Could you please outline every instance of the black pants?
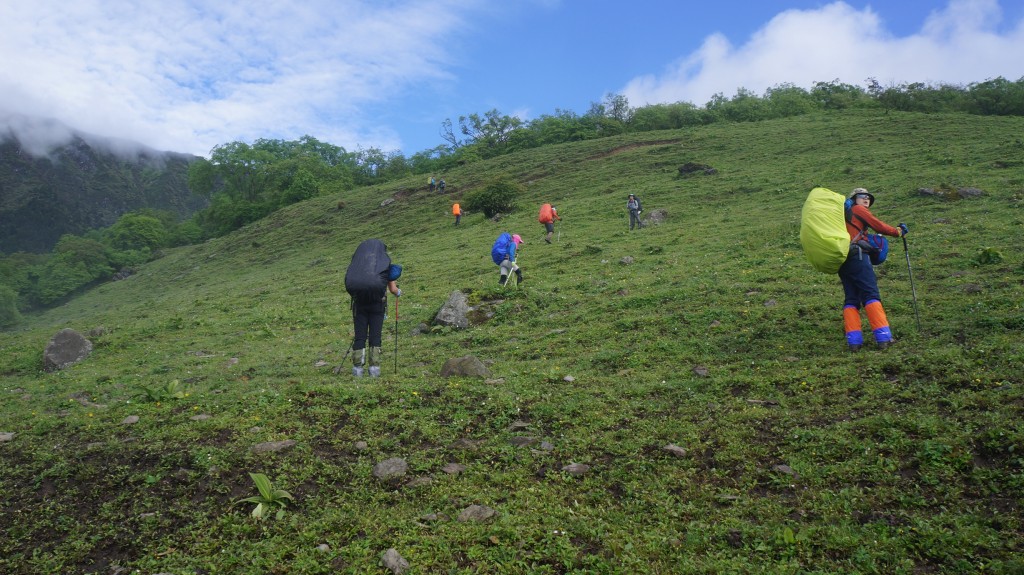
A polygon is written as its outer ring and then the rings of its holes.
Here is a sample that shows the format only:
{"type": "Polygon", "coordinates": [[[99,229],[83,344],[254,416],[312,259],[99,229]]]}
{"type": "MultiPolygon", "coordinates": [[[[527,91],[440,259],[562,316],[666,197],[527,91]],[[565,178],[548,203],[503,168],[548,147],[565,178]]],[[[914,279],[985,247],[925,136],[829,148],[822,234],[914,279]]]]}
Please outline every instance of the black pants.
{"type": "Polygon", "coordinates": [[[352,307],[353,313],[354,330],[355,334],[352,349],[356,350],[365,349],[368,338],[370,347],[382,347],[382,336],[386,302],[382,301],[372,303],[358,303],[354,302],[352,307]]]}

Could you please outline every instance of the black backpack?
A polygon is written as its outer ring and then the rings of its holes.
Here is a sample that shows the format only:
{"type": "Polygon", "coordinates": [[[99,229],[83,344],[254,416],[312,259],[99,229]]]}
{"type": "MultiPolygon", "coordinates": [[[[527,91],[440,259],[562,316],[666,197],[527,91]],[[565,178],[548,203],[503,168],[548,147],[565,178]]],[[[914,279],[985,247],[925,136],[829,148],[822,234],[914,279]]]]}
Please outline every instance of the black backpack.
{"type": "Polygon", "coordinates": [[[369,304],[381,302],[385,296],[388,280],[388,275],[391,262],[386,250],[385,244],[379,239],[364,240],[357,248],[345,275],[345,287],[355,304],[369,304]]]}

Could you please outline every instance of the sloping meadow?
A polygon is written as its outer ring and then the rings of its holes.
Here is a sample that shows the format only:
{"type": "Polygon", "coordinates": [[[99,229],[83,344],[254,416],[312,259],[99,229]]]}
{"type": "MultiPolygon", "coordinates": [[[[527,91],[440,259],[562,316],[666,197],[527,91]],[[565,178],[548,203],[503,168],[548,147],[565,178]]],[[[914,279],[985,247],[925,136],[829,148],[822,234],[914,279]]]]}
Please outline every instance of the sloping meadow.
{"type": "Polygon", "coordinates": [[[297,204],[224,238],[170,251],[126,280],[103,285],[0,336],[0,468],[5,494],[0,512],[0,572],[334,573],[402,571],[392,549],[417,573],[705,573],[709,572],[1016,573],[1021,571],[1024,422],[1022,401],[1024,118],[851,113],[633,135],[543,148],[462,167],[446,175],[446,194],[428,193],[420,178],[297,204]],[[815,272],[804,259],[798,237],[800,209],[808,191],[819,184],[841,193],[866,186],[878,199],[872,211],[888,223],[908,223],[907,252],[899,238],[877,275],[897,345],[850,355],[843,340],[838,279],[815,272]],[[353,330],[342,278],[356,244],[378,236],[404,269],[401,300],[388,302],[382,379],[352,379],[345,358],[353,330]],[[455,228],[450,206],[468,192],[504,176],[523,185],[520,209],[494,222],[471,212],[455,228]],[[95,348],[87,360],[57,373],[42,372],[42,352],[49,338],[66,326],[90,336],[95,348]],[[521,234],[522,286],[499,287],[489,245],[502,230],[521,234]],[[253,518],[243,498],[260,495],[249,473],[262,473],[292,496],[282,517],[253,518]],[[467,293],[477,322],[465,330],[431,325],[434,314],[455,289],[467,293]],[[487,380],[439,376],[445,360],[466,355],[480,358],[493,374],[487,380]],[[635,192],[657,222],[629,232],[625,202],[635,192]],[[563,216],[550,246],[535,215],[545,201],[563,216]],[[407,467],[400,475],[381,474],[378,464],[398,457],[407,467]]]}

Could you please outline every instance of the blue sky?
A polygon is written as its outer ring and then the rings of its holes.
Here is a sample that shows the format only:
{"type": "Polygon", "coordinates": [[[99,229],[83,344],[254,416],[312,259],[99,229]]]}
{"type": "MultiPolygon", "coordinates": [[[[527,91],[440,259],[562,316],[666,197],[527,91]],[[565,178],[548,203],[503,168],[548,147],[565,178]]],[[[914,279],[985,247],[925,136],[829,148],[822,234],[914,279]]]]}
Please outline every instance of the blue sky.
{"type": "Polygon", "coordinates": [[[492,109],[527,120],[562,109],[582,114],[607,94],[624,94],[632,105],[685,101],[703,106],[715,92],[731,96],[741,87],[760,93],[785,82],[809,89],[814,82],[838,80],[863,87],[870,77],[885,85],[913,82],[966,84],[1001,76],[1015,81],[1024,75],[1024,3],[1019,0],[916,0],[838,1],[766,0],[699,2],[680,0],[392,0],[220,1],[36,0],[0,4],[0,135],[11,130],[38,152],[68,135],[59,124],[40,125],[31,118],[51,118],[80,131],[139,142],[157,149],[207,155],[214,145],[265,138],[296,139],[306,134],[350,150],[373,147],[412,154],[444,143],[439,134],[443,120],[492,109]]]}

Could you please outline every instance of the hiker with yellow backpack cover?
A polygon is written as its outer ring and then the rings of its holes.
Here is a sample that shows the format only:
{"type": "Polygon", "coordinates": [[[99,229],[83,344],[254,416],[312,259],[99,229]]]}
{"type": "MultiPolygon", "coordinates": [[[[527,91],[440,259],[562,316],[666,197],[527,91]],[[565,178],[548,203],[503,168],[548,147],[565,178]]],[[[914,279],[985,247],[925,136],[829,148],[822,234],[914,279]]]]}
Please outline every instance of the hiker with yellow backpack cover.
{"type": "Polygon", "coordinates": [[[858,352],[864,345],[860,309],[864,307],[878,349],[888,348],[894,341],[886,314],[883,307],[870,255],[859,241],[869,228],[887,236],[902,237],[908,233],[908,227],[902,223],[895,227],[891,226],[874,216],[869,209],[875,201],[874,196],[863,188],[855,188],[849,198],[849,211],[845,209],[843,197],[825,188],[813,188],[805,203],[801,219],[801,242],[808,260],[819,271],[838,274],[844,290],[843,319],[848,350],[858,352]]]}

